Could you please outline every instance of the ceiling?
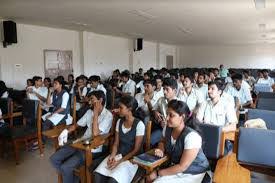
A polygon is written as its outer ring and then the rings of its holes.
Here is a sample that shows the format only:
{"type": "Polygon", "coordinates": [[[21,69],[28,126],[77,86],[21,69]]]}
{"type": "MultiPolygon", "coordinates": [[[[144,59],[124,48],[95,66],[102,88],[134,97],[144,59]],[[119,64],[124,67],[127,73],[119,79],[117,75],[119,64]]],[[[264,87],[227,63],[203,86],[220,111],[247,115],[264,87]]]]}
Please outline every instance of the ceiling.
{"type": "Polygon", "coordinates": [[[20,23],[39,25],[85,31],[90,31],[99,33],[131,38],[141,37],[147,40],[157,41],[173,44],[246,44],[269,43],[275,43],[275,0],[266,0],[266,7],[260,10],[255,8],[254,0],[0,0],[0,17],[3,19],[10,19],[20,23]]]}

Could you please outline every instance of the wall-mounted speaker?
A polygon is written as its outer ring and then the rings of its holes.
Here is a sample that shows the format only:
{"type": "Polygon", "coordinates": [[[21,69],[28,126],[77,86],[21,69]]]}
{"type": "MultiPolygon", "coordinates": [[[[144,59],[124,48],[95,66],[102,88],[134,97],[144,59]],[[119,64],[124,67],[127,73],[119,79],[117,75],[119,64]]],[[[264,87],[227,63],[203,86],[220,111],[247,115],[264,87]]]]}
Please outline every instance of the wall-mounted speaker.
{"type": "Polygon", "coordinates": [[[143,49],[143,39],[141,38],[137,38],[135,41],[134,47],[134,51],[139,51],[143,49]]]}
{"type": "Polygon", "coordinates": [[[3,46],[6,47],[6,46],[11,44],[13,43],[17,43],[17,32],[16,23],[12,21],[3,21],[3,46]]]}

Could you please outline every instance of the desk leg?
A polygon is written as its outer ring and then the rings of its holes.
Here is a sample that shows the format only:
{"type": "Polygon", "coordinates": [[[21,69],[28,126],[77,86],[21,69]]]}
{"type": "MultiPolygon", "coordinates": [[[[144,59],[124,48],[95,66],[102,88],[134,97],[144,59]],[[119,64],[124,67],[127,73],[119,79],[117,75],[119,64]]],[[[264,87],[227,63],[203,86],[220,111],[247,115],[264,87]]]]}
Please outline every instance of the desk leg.
{"type": "Polygon", "coordinates": [[[87,183],[92,183],[92,177],[90,171],[89,173],[89,168],[92,163],[92,154],[90,150],[86,150],[85,154],[86,153],[85,159],[86,158],[85,168],[86,170],[86,175],[87,183]]]}

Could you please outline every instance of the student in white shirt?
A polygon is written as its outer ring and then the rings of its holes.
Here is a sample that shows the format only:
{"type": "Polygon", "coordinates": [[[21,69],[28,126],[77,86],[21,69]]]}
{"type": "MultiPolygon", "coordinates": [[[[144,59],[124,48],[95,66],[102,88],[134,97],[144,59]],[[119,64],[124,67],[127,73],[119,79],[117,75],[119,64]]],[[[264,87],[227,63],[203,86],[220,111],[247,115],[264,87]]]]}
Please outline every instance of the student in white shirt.
{"type": "Polygon", "coordinates": [[[38,76],[34,76],[32,80],[33,80],[34,84],[34,86],[31,86],[27,88],[27,91],[26,89],[28,99],[34,100],[38,100],[42,102],[43,103],[45,103],[48,95],[48,88],[44,87],[43,86],[42,77],[38,76]]]}
{"type": "Polygon", "coordinates": [[[270,77],[269,76],[268,70],[267,69],[263,69],[261,72],[263,76],[263,77],[258,79],[257,83],[260,84],[268,84],[271,88],[274,83],[274,80],[270,77]]]}
{"type": "Polygon", "coordinates": [[[0,80],[0,98],[8,98],[9,94],[7,90],[8,90],[4,81],[0,80]]]}
{"type": "Polygon", "coordinates": [[[156,82],[156,86],[155,93],[158,98],[163,97],[164,97],[163,86],[162,88],[163,83],[163,79],[161,75],[156,75],[154,78],[156,82]]]}
{"type": "Polygon", "coordinates": [[[130,183],[134,177],[139,166],[128,161],[141,152],[142,144],[145,131],[145,127],[142,121],[135,117],[135,112],[138,105],[136,101],[132,96],[127,95],[121,97],[119,104],[119,114],[121,118],[117,121],[115,133],[115,139],[112,148],[111,154],[103,160],[101,164],[98,166],[94,172],[94,183],[101,183],[105,182],[112,183],[118,182],[119,183],[130,183]]]}
{"type": "Polygon", "coordinates": [[[252,99],[252,97],[249,88],[247,86],[243,85],[242,75],[240,74],[236,74],[232,76],[233,84],[233,88],[232,86],[228,88],[228,90],[226,92],[234,97],[237,97],[239,101],[241,106],[244,107],[249,107],[253,104],[252,99]]]}
{"type": "Polygon", "coordinates": [[[237,119],[236,113],[234,107],[235,106],[229,105],[223,99],[222,101],[221,97],[223,86],[220,82],[215,81],[213,82],[209,82],[208,87],[208,94],[210,98],[210,99],[204,102],[200,107],[196,116],[196,117],[200,122],[210,124],[221,126],[223,126],[223,130],[226,131],[233,131],[236,129],[237,119]]]}
{"type": "Polygon", "coordinates": [[[201,72],[200,72],[198,76],[197,85],[196,89],[198,89],[201,93],[203,96],[203,97],[205,101],[208,97],[208,86],[209,85],[205,84],[205,74],[201,72]]]}
{"type": "Polygon", "coordinates": [[[74,86],[73,91],[73,93],[76,97],[76,111],[78,111],[81,107],[82,106],[81,101],[82,103],[84,99],[87,94],[87,88],[84,81],[84,77],[82,76],[80,76],[76,78],[76,86],[74,86]]]}
{"type": "Polygon", "coordinates": [[[193,80],[191,76],[185,76],[185,77],[183,85],[184,86],[180,91],[178,95],[179,100],[180,100],[186,103],[191,111],[195,112],[196,110],[199,106],[205,99],[203,97],[202,93],[198,90],[194,88],[193,89],[193,84],[192,82],[193,80]]]}
{"type": "MultiPolygon", "coordinates": [[[[67,138],[69,133],[73,132],[79,127],[87,127],[87,128],[84,134],[80,139],[82,140],[87,139],[100,135],[109,133],[110,129],[111,129],[113,117],[111,112],[110,112],[104,107],[105,103],[105,94],[101,91],[92,91],[90,100],[91,102],[91,107],[83,117],[78,121],[76,125],[70,126],[69,128],[62,131],[59,137],[59,141],[60,145],[63,145],[67,138]]],[[[74,174],[74,169],[80,166],[85,164],[85,152],[78,150],[74,148],[69,145],[65,145],[53,154],[50,158],[50,160],[53,166],[58,172],[62,174],[63,182],[66,183],[72,183],[77,182],[77,178],[74,174]]],[[[95,159],[103,153],[102,146],[100,146],[97,148],[92,150],[93,155],[93,159],[95,159]]]]}
{"type": "Polygon", "coordinates": [[[138,107],[142,109],[143,110],[145,114],[144,123],[147,124],[147,123],[150,119],[150,114],[157,103],[157,102],[160,97],[157,96],[154,91],[156,87],[156,85],[155,80],[144,80],[144,85],[145,93],[138,93],[135,97],[138,103],[138,107]]]}
{"type": "Polygon", "coordinates": [[[151,79],[151,77],[149,73],[147,72],[145,72],[143,76],[143,80],[142,80],[137,84],[136,85],[137,90],[139,88],[140,88],[140,92],[143,93],[145,92],[144,87],[144,81],[147,80],[151,79]]]}
{"type": "Polygon", "coordinates": [[[106,96],[106,90],[104,86],[102,86],[104,85],[100,83],[101,81],[101,80],[100,76],[94,75],[92,76],[90,76],[89,79],[90,85],[90,89],[89,93],[93,91],[99,90],[103,91],[106,96]]]}
{"type": "Polygon", "coordinates": [[[252,76],[251,76],[249,71],[248,70],[244,70],[243,72],[244,78],[243,78],[250,86],[252,88],[256,82],[255,78],[252,76]]]}
{"type": "Polygon", "coordinates": [[[164,97],[159,98],[159,99],[157,102],[157,103],[153,109],[153,112],[154,120],[152,124],[151,144],[154,145],[158,143],[160,141],[163,130],[163,128],[164,130],[166,125],[167,109],[168,102],[174,99],[177,99],[177,94],[176,96],[177,90],[177,82],[174,80],[170,78],[164,78],[163,84],[164,92],[164,97]]]}
{"type": "Polygon", "coordinates": [[[202,150],[202,139],[198,131],[197,132],[198,128],[196,123],[192,116],[190,116],[190,111],[188,107],[183,101],[173,100],[168,103],[167,127],[161,141],[158,145],[158,147],[155,151],[155,156],[163,157],[165,153],[170,157],[169,160],[170,163],[165,168],[161,168],[152,172],[148,177],[147,182],[166,183],[179,182],[198,183],[202,182],[203,179],[207,170],[209,170],[209,164],[207,159],[202,150]]]}
{"type": "Polygon", "coordinates": [[[130,78],[130,72],[127,70],[126,70],[121,73],[121,78],[123,82],[124,83],[122,87],[122,91],[121,91],[116,88],[116,92],[122,95],[122,96],[126,95],[130,95],[134,97],[136,89],[136,83],[131,79],[130,78]]]}

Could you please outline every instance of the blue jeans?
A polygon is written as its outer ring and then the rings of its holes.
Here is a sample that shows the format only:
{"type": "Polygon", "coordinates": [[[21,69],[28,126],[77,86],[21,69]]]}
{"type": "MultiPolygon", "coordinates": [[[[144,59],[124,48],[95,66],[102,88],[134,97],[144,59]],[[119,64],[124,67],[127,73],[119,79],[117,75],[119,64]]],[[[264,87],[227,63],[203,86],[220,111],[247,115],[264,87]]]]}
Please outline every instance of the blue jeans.
{"type": "Polygon", "coordinates": [[[154,129],[156,130],[152,131],[151,136],[151,145],[153,146],[157,145],[160,141],[162,136],[162,130],[164,129],[154,129]]]}
{"type": "Polygon", "coordinates": [[[84,165],[85,157],[85,156],[84,152],[83,152],[71,147],[71,146],[68,145],[61,148],[50,157],[51,164],[52,164],[54,168],[56,168],[58,172],[62,174],[63,182],[64,183],[75,183],[79,181],[79,178],[75,176],[74,175],[74,169],[82,165],[84,165]]]}

